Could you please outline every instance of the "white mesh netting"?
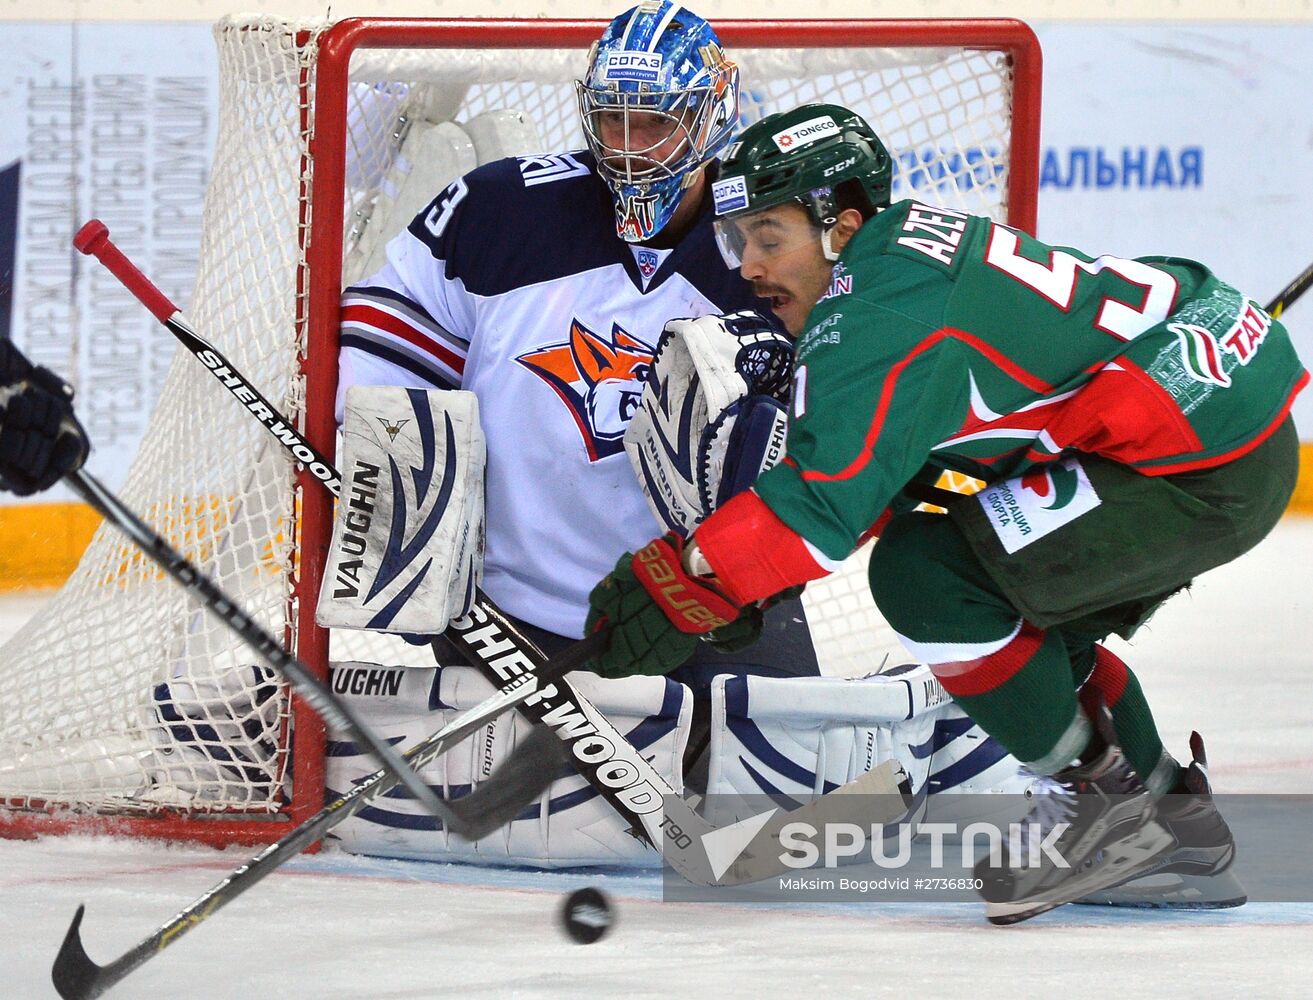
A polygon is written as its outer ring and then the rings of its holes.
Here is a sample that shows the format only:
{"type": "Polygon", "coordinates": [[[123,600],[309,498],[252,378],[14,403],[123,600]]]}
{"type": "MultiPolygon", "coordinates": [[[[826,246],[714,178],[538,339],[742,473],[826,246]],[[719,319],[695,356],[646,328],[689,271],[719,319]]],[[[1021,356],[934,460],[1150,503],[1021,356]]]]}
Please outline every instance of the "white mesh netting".
{"type": "MultiPolygon", "coordinates": [[[[255,666],[257,658],[110,529],[101,528],[69,583],[0,654],[0,800],[15,808],[60,804],[102,811],[144,813],[180,806],[208,812],[277,810],[286,786],[290,743],[286,693],[255,666]]],[[[221,75],[219,134],[205,210],[199,274],[189,315],[195,327],[288,414],[300,415],[307,390],[298,368],[305,307],[310,115],[320,34],[328,25],[230,18],[216,26],[221,75]]],[[[260,427],[186,351],[179,351],[121,497],[277,636],[293,634],[296,493],[291,464],[260,427]]],[[[746,116],[753,117],[813,99],[842,103],[867,116],[896,158],[895,197],[908,195],[1004,219],[1012,121],[1012,67],[1004,52],[899,46],[835,49],[731,49],[743,72],[746,116]]],[[[417,32],[414,49],[359,51],[352,62],[345,231],[348,271],[365,266],[364,246],[404,220],[384,221],[411,169],[402,144],[416,122],[456,124],[441,133],[452,176],[499,148],[502,153],[573,149],[582,145],[571,80],[584,69],[585,51],[433,49],[417,32]],[[514,111],[515,135],[483,137],[478,123],[514,111]]],[[[870,604],[861,552],[844,572],[808,590],[808,608],[827,673],[853,674],[871,671],[897,646],[870,604]]],[[[393,654],[370,641],[335,639],[334,655],[388,660],[393,654]]],[[[425,176],[433,194],[452,177],[425,176]]]]}

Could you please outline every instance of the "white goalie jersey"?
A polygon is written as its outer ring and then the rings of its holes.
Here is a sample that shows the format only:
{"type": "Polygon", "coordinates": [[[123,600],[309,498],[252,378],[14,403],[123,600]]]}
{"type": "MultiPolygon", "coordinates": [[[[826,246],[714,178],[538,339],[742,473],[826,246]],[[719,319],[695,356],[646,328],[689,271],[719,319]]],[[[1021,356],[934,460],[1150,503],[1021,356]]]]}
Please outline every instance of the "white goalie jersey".
{"type": "Polygon", "coordinates": [[[387,246],[387,266],[344,292],[338,410],[347,389],[358,384],[464,389],[475,393],[487,446],[485,591],[511,615],[563,636],[581,635],[590,588],[611,569],[621,553],[638,547],[659,530],[623,450],[623,436],[639,401],[658,338],[667,320],[762,307],[745,282],[724,266],[714,245],[709,214],[673,250],[663,251],[625,244],[616,237],[610,198],[586,152],[505,159],[479,168],[450,185],[387,246]]]}

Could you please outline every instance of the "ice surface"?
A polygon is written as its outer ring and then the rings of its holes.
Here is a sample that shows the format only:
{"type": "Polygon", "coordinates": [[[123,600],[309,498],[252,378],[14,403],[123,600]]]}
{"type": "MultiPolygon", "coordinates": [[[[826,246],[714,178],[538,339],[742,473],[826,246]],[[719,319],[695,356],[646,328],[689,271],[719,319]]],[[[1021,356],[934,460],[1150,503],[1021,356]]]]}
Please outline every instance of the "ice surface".
{"type": "MultiPolygon", "coordinates": [[[[1117,998],[1307,997],[1313,990],[1313,904],[1250,904],[1240,909],[1188,914],[1065,907],[1012,929],[988,926],[978,905],[720,906],[662,903],[656,875],[507,871],[353,858],[330,850],[292,862],[144,966],[107,995],[126,1000],[270,1000],[297,997],[392,1000],[450,997],[652,998],[693,997],[874,997],[1027,1000],[1034,997],[1117,998]],[[563,893],[588,883],[612,893],[618,920],[611,935],[592,947],[571,944],[556,921],[563,893]]],[[[1170,749],[1182,756],[1191,727],[1207,736],[1215,786],[1224,791],[1313,792],[1313,613],[1313,520],[1287,519],[1256,552],[1201,579],[1190,593],[1176,597],[1123,653],[1141,678],[1170,749]]],[[[133,945],[244,860],[249,852],[172,847],[103,838],[71,837],[0,843],[0,998],[53,998],[49,967],[78,902],[89,906],[82,937],[92,959],[105,962],[133,945]]],[[[40,602],[28,597],[0,600],[0,632],[12,631],[40,602]]],[[[1310,865],[1308,845],[1293,845],[1295,864],[1310,865]]]]}

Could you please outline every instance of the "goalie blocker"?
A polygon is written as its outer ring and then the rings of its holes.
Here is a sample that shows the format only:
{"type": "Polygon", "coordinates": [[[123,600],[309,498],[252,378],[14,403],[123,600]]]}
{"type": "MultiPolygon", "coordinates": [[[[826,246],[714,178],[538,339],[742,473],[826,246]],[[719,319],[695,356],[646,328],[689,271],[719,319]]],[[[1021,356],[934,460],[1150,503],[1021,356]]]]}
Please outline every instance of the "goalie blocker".
{"type": "Polygon", "coordinates": [[[321,626],[428,635],[441,633],[451,620],[468,612],[482,574],[485,447],[475,394],[464,391],[437,391],[385,386],[355,386],[347,391],[343,427],[343,486],[316,616],[321,626]]]}

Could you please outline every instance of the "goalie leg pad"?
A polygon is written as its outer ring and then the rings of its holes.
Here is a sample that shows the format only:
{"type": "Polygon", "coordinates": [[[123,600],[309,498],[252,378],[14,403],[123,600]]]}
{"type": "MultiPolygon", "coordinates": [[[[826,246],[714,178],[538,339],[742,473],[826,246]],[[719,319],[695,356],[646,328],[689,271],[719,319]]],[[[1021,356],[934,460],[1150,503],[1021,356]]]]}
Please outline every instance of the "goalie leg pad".
{"type": "MultiPolygon", "coordinates": [[[[472,843],[449,833],[402,789],[374,801],[335,829],[340,845],[349,851],[377,856],[490,864],[526,864],[550,868],[605,864],[629,867],[658,867],[662,857],[629,834],[628,827],[613,807],[573,771],[553,782],[541,798],[515,821],[472,843]]],[[[395,668],[360,662],[342,662],[332,666],[332,689],[355,708],[379,735],[404,751],[495,691],[476,669],[461,665],[439,668],[395,668]]],[[[641,752],[677,791],[682,787],[682,760],[692,720],[692,697],[687,687],[663,677],[637,677],[611,681],[576,672],[569,679],[641,752]]],[[[431,763],[420,775],[444,796],[461,795],[490,775],[527,733],[530,725],[516,713],[508,713],[431,763]]],[[[326,781],[330,797],[340,795],[377,768],[374,760],[349,741],[329,732],[326,781]]],[[[566,716],[558,724],[571,728],[586,724],[583,716],[566,716]]]]}
{"type": "MultiPolygon", "coordinates": [[[[708,793],[730,796],[769,794],[802,803],[851,781],[887,760],[895,759],[906,772],[916,800],[941,792],[1023,792],[1034,778],[953,704],[925,665],[906,665],[863,678],[782,678],[755,676],[718,676],[712,686],[708,793]]],[[[714,816],[717,823],[733,818],[714,816]]]]}
{"type": "Polygon", "coordinates": [[[343,487],[315,620],[322,626],[422,634],[440,634],[451,620],[467,612],[482,574],[485,446],[474,393],[453,390],[439,391],[386,386],[354,386],[347,392],[343,436],[343,487]]]}

